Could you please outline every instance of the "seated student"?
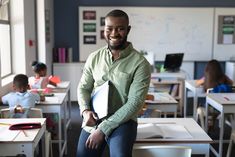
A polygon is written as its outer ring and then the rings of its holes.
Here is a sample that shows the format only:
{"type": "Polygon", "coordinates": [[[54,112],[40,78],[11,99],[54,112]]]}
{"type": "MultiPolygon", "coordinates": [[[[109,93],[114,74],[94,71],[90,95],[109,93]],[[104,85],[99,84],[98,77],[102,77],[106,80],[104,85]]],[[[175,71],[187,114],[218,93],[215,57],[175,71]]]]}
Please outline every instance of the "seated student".
{"type": "MultiPolygon", "coordinates": [[[[197,86],[198,85],[202,85],[205,91],[205,92],[216,93],[227,93],[232,92],[232,89],[233,81],[226,76],[223,71],[221,67],[219,62],[217,60],[213,59],[214,60],[210,60],[207,64],[204,71],[204,77],[196,81],[197,86]],[[211,91],[208,91],[209,90],[211,91]]],[[[200,118],[200,115],[201,117],[201,121],[203,121],[202,118],[204,115],[204,107],[199,107],[197,110],[197,115],[198,113],[200,118]],[[202,116],[199,114],[203,114],[202,116]]],[[[210,118],[212,118],[211,125],[212,126],[216,116],[217,116],[214,112],[214,116],[210,118]]],[[[202,104],[204,104],[203,102],[202,104]]],[[[203,123],[202,125],[204,125],[203,123]]]]}
{"type": "MultiPolygon", "coordinates": [[[[204,90],[207,91],[208,89],[217,87],[217,90],[212,92],[230,92],[231,89],[230,89],[233,84],[233,81],[226,76],[223,71],[221,67],[219,62],[217,60],[213,59],[214,60],[210,60],[207,64],[204,71],[204,77],[198,80],[196,80],[196,83],[199,87],[199,85],[203,85],[204,90]],[[225,89],[218,89],[220,86],[225,89]],[[228,86],[228,88],[225,87],[228,86]]],[[[216,90],[215,88],[214,90],[216,90]]]]}
{"type": "Polygon", "coordinates": [[[22,74],[19,74],[15,76],[13,80],[13,86],[14,92],[11,92],[2,97],[1,100],[3,104],[8,104],[10,109],[11,115],[11,117],[16,118],[20,118],[27,117],[27,113],[30,108],[35,107],[35,103],[40,100],[42,101],[46,99],[43,97],[39,98],[41,97],[37,94],[26,91],[29,89],[28,81],[28,77],[26,75],[22,74]]]}
{"type": "Polygon", "coordinates": [[[51,76],[47,76],[47,68],[46,64],[40,62],[34,61],[33,60],[32,67],[32,68],[35,74],[35,76],[31,77],[29,77],[29,84],[31,89],[43,89],[47,88],[47,85],[50,84],[54,86],[56,86],[58,85],[54,82],[53,82],[50,80],[51,76]]]}
{"type": "MultiPolygon", "coordinates": [[[[39,93],[43,95],[48,96],[47,94],[51,92],[49,88],[47,88],[48,83],[49,84],[54,86],[58,86],[57,85],[56,83],[52,81],[52,76],[47,76],[47,68],[46,64],[37,61],[33,61],[31,65],[32,65],[32,68],[35,74],[35,76],[29,77],[29,84],[32,92],[34,92],[39,93]],[[36,89],[45,89],[42,93],[37,90],[33,90],[36,89]]],[[[57,134],[58,130],[57,126],[58,120],[58,114],[50,113],[44,113],[43,116],[46,117],[47,121],[46,119],[47,130],[51,133],[52,137],[52,139],[56,139],[58,135],[57,134]]]]}

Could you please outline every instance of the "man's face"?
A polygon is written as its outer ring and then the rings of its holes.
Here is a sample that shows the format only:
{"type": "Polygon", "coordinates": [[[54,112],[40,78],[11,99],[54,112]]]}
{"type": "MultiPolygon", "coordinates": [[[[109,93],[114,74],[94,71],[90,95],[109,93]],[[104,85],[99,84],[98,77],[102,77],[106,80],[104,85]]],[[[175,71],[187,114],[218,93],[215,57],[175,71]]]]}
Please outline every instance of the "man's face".
{"type": "Polygon", "coordinates": [[[128,26],[128,21],[123,17],[107,17],[105,20],[104,36],[106,41],[107,41],[108,45],[111,50],[121,50],[126,47],[125,46],[127,39],[128,34],[130,29],[130,26],[128,26]]]}

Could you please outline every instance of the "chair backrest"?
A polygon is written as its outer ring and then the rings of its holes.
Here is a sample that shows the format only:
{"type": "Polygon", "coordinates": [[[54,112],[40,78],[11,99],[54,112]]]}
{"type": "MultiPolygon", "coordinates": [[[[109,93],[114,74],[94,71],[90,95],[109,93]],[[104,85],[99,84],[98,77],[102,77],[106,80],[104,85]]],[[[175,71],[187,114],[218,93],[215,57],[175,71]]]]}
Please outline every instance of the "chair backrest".
{"type": "Polygon", "coordinates": [[[38,108],[30,108],[29,112],[28,113],[28,118],[43,118],[43,116],[42,109],[38,108]]]}
{"type": "Polygon", "coordinates": [[[3,108],[5,109],[1,109],[0,112],[0,117],[3,118],[10,118],[10,109],[8,108],[3,108]]]}
{"type": "MultiPolygon", "coordinates": [[[[30,108],[30,109],[27,116],[29,118],[43,118],[42,109],[36,108],[30,108]]],[[[8,108],[4,108],[6,109],[1,109],[0,111],[1,115],[0,117],[3,118],[10,118],[11,116],[10,109],[8,108]]]]}
{"type": "Polygon", "coordinates": [[[191,153],[192,149],[190,147],[178,146],[168,146],[170,145],[164,146],[158,146],[150,145],[148,146],[134,146],[132,155],[134,156],[132,157],[145,157],[143,156],[150,157],[191,157],[191,153]]]}

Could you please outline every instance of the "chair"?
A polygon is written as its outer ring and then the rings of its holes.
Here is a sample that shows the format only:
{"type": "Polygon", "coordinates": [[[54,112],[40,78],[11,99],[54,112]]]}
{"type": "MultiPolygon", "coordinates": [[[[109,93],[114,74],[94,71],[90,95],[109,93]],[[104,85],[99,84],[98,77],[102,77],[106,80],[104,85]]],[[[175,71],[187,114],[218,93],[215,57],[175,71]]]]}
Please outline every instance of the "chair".
{"type": "MultiPolygon", "coordinates": [[[[145,117],[161,117],[161,111],[156,109],[148,109],[147,105],[145,102],[144,105],[140,112],[139,111],[139,116],[144,118],[145,117]]],[[[147,94],[145,100],[152,100],[153,102],[154,98],[154,95],[151,94],[147,94]]]]}
{"type": "Polygon", "coordinates": [[[166,145],[162,146],[150,145],[148,146],[134,146],[132,154],[133,157],[145,157],[143,156],[150,157],[191,157],[191,155],[192,149],[190,147],[180,146],[172,146],[166,145]]]}
{"type": "MultiPolygon", "coordinates": [[[[51,133],[46,130],[45,133],[45,147],[46,157],[50,157],[49,156],[53,157],[52,145],[51,140],[51,133]],[[50,152],[50,156],[49,154],[50,152]]],[[[28,113],[28,118],[43,118],[42,109],[36,108],[30,108],[29,112],[28,113]]],[[[6,109],[1,109],[0,112],[0,117],[3,118],[10,118],[10,109],[8,108],[4,108],[6,109]]]]}

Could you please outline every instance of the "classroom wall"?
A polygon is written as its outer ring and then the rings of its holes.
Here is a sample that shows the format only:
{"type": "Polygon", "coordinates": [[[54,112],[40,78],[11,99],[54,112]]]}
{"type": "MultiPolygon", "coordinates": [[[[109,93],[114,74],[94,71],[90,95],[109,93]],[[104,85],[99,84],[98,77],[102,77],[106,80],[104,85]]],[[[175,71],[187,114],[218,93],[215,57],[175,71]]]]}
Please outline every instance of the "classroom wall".
{"type": "MultiPolygon", "coordinates": [[[[159,1],[153,0],[149,0],[145,1],[141,0],[121,0],[117,1],[103,0],[95,1],[97,0],[70,0],[65,2],[64,0],[54,0],[54,19],[55,47],[73,47],[73,61],[79,61],[79,49],[78,42],[79,44],[78,21],[78,6],[145,6],[145,7],[149,6],[154,7],[152,6],[161,7],[235,7],[235,0],[222,0],[218,1],[212,0],[199,0],[195,1],[183,0],[157,0],[159,1]]],[[[195,63],[195,69],[199,72],[203,70],[195,63]]],[[[195,77],[198,75],[196,70],[195,77]]]]}

